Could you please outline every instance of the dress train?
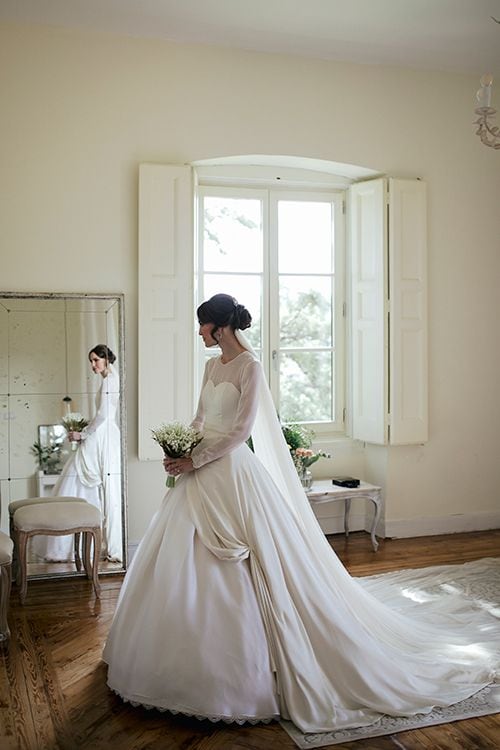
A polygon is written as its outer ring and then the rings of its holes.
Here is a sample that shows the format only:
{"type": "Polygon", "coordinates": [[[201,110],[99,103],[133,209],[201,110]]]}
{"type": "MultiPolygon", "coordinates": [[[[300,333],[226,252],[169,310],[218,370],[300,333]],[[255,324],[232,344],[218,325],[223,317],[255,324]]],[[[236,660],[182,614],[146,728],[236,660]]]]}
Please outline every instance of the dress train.
{"type": "Polygon", "coordinates": [[[128,701],[189,714],[232,721],[289,718],[305,733],[373,724],[382,714],[411,715],[461,701],[494,680],[499,664],[499,623],[482,611],[471,612],[462,602],[446,600],[441,612],[404,614],[383,604],[384,586],[379,584],[376,598],[360,583],[350,576],[332,552],[329,569],[318,567],[314,549],[319,540],[305,538],[302,527],[245,444],[232,453],[177,481],[150,525],[126,577],[103,658],[109,663],[108,685],[128,701]]]}
{"type": "Polygon", "coordinates": [[[226,364],[217,359],[208,362],[195,424],[203,425],[204,438],[193,452],[194,472],[183,475],[165,497],[140,544],[124,582],[103,656],[108,665],[108,685],[126,700],[171,711],[230,721],[288,718],[303,732],[318,732],[373,724],[385,714],[401,716],[423,713],[461,701],[497,679],[500,666],[500,622],[492,613],[448,594],[437,604],[417,608],[411,600],[395,607],[393,583],[366,586],[349,575],[327,542],[305,497],[271,407],[267,424],[254,415],[262,376],[260,366],[248,351],[226,364]],[[251,433],[260,456],[253,453],[243,440],[251,433]]]}

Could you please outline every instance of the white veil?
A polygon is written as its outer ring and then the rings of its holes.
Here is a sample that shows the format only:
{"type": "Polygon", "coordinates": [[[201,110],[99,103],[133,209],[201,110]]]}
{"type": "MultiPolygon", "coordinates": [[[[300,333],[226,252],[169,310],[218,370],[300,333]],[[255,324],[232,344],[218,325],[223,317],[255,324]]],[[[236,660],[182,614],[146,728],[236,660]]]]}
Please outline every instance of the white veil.
{"type": "MultiPolygon", "coordinates": [[[[343,571],[347,573],[330,546],[315,516],[302,486],[285,440],[270,391],[264,378],[262,377],[257,414],[252,431],[252,440],[255,453],[273,479],[283,496],[299,519],[310,542],[314,542],[314,547],[320,560],[330,569],[334,560],[343,571]]],[[[235,334],[241,345],[258,359],[257,355],[250,343],[241,331],[236,329],[235,334]]]]}

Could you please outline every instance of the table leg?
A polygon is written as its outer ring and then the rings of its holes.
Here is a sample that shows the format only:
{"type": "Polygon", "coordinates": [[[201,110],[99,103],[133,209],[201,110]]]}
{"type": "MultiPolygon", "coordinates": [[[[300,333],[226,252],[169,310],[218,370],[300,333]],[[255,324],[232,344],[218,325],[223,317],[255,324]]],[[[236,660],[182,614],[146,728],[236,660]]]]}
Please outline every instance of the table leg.
{"type": "Polygon", "coordinates": [[[371,536],[372,544],[374,551],[377,551],[379,545],[375,535],[375,531],[377,526],[381,511],[381,504],[378,496],[368,495],[369,498],[373,503],[375,507],[373,521],[371,531],[371,536]]]}
{"type": "Polygon", "coordinates": [[[345,501],[344,523],[345,536],[348,537],[349,535],[349,517],[351,505],[351,498],[345,498],[344,503],[345,501]]]}

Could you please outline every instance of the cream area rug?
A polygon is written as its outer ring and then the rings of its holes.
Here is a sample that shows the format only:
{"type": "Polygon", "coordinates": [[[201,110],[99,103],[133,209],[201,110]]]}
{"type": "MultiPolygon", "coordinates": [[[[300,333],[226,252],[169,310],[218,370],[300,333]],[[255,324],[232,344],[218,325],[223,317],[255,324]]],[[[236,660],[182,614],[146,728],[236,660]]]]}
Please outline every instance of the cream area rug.
{"type": "MultiPolygon", "coordinates": [[[[436,566],[420,569],[401,571],[359,579],[370,590],[376,594],[378,582],[383,582],[385,593],[389,584],[389,604],[397,606],[398,598],[410,596],[414,601],[426,604],[432,607],[432,603],[451,592],[462,597],[472,605],[487,609],[494,616],[500,618],[500,558],[485,558],[478,561],[458,565],[436,566]]],[[[317,748],[411,730],[500,712],[500,684],[494,684],[483,689],[468,699],[445,708],[436,708],[429,714],[406,717],[383,716],[377,723],[370,726],[322,733],[303,734],[290,722],[282,720],[281,724],[299,748],[317,748]]]]}

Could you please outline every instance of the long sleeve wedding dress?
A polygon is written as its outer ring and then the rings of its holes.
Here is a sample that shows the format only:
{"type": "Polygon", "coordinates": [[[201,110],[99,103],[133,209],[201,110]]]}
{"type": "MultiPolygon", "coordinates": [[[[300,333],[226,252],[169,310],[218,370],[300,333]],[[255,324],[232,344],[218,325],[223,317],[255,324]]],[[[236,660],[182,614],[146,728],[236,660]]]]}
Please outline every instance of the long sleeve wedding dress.
{"type": "MultiPolygon", "coordinates": [[[[96,506],[102,512],[102,556],[114,561],[122,561],[121,465],[121,451],[120,430],[117,422],[120,396],[120,386],[118,372],[112,365],[108,365],[108,375],[104,377],[96,396],[96,412],[91,422],[82,432],[82,439],[76,451],[70,455],[53,489],[53,496],[80,497],[96,506]]],[[[64,561],[73,559],[73,536],[45,537],[35,537],[32,547],[32,552],[37,558],[50,561],[64,561]]]]}
{"type": "Polygon", "coordinates": [[[180,477],[153,518],[126,575],[103,656],[109,666],[108,686],[129,702],[216,720],[256,722],[281,717],[293,721],[303,732],[316,732],[372,724],[384,714],[410,715],[460,701],[495,680],[500,661],[500,624],[493,616],[451,597],[410,614],[384,604],[384,588],[378,587],[376,597],[346,571],[327,542],[306,499],[282,437],[260,364],[248,350],[224,365],[219,357],[208,361],[194,423],[205,435],[191,456],[196,470],[180,477]],[[251,433],[256,454],[244,443],[251,433]]]}

